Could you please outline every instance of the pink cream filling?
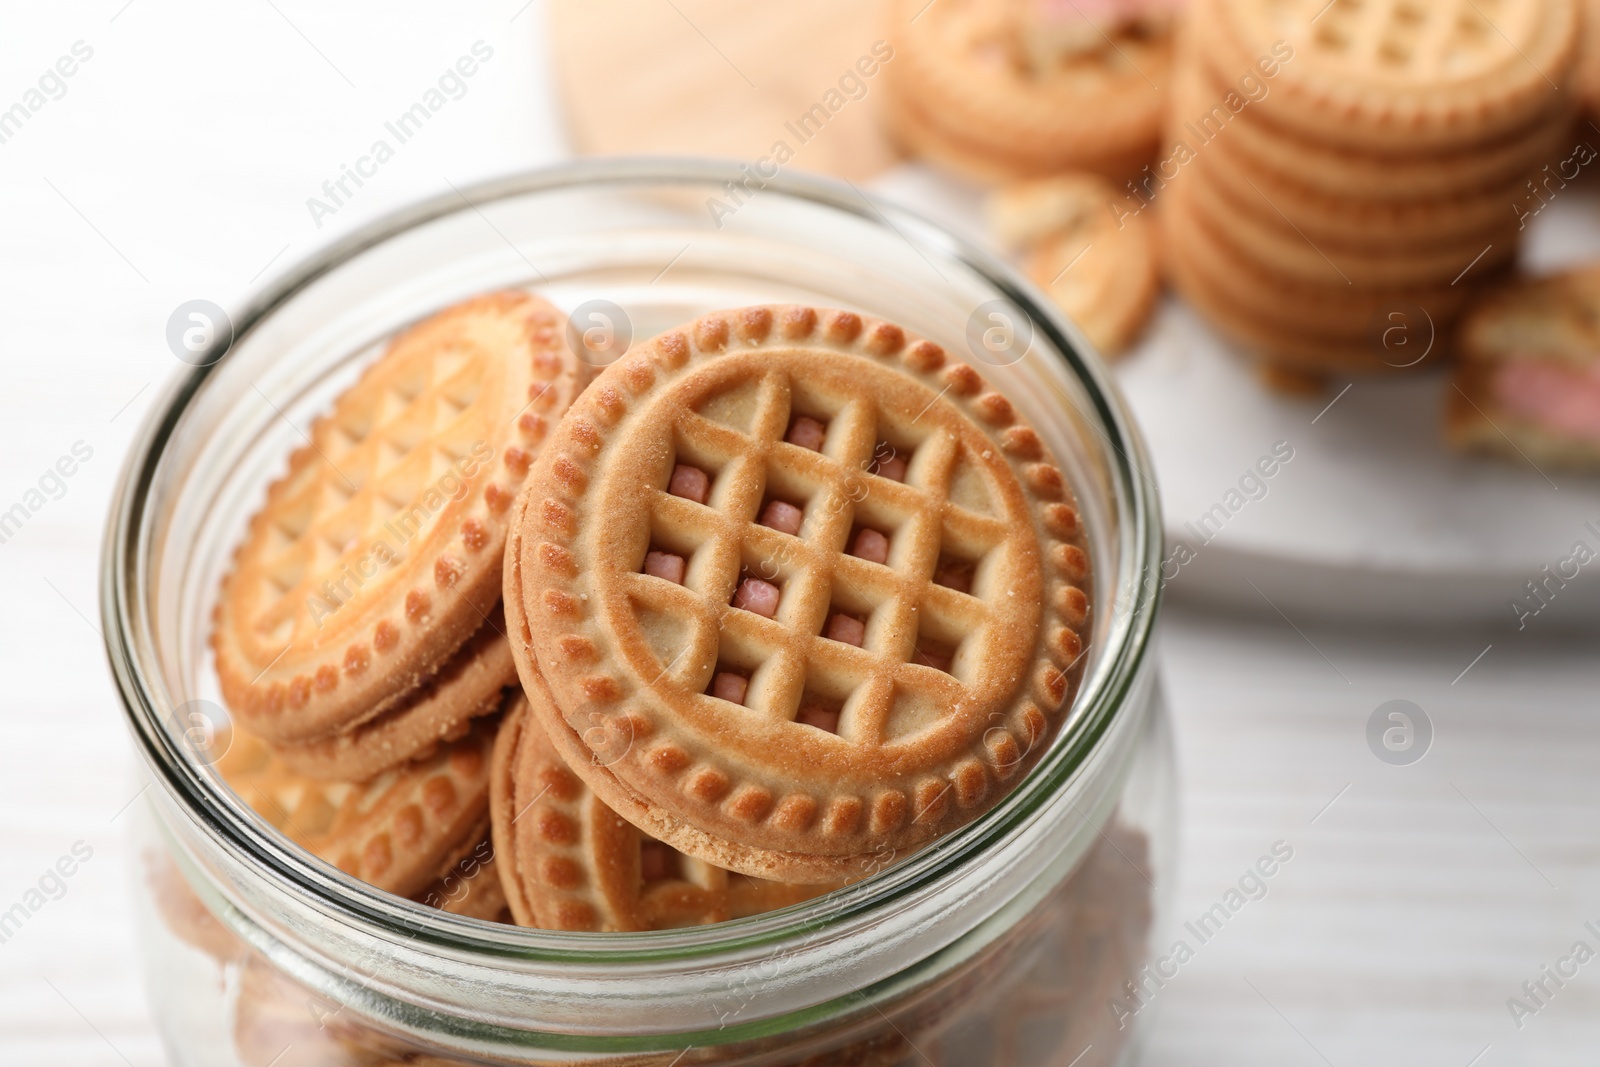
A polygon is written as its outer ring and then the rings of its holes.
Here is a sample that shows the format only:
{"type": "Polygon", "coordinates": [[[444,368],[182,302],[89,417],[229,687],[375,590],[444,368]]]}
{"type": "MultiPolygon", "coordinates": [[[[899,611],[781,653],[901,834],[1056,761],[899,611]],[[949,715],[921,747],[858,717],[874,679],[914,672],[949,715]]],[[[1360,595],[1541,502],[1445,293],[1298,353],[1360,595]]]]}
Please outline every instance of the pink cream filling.
{"type": "Polygon", "coordinates": [[[756,578],[746,578],[739,584],[732,606],[769,618],[774,618],[780,602],[781,592],[777,586],[756,578]]]}
{"type": "Polygon", "coordinates": [[[1490,387],[1497,404],[1509,412],[1552,430],[1586,441],[1600,442],[1600,362],[1580,372],[1549,360],[1514,359],[1499,366],[1494,372],[1490,387]]]}

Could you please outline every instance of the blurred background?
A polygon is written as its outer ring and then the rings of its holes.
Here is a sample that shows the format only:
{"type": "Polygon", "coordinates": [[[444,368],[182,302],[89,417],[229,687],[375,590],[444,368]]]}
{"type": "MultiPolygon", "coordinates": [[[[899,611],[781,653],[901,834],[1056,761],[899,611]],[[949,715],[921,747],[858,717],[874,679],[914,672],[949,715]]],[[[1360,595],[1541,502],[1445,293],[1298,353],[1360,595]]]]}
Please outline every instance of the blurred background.
{"type": "MultiPolygon", "coordinates": [[[[1207,911],[1278,841],[1293,847],[1293,862],[1162,990],[1146,1062],[1160,1064],[1589,1064],[1600,1030],[1600,964],[1513,1008],[1580,941],[1600,946],[1600,732],[1599,585],[1577,546],[1600,552],[1600,483],[1584,472],[1585,448],[1528,430],[1450,361],[1493,361],[1507,346],[1459,344],[1454,319],[1493,306],[1508,279],[1578,268],[1600,257],[1600,198],[1589,168],[1600,134],[1584,112],[1576,30],[1552,44],[1543,5],[1461,4],[1457,38],[1521,57],[1473,83],[1482,128],[1363,125],[1293,96],[1291,78],[1328,58],[1308,46],[1284,60],[1268,29],[1178,38],[1165,4],[1139,4],[1136,22],[1089,40],[998,0],[783,5],[752,0],[514,0],[456,5],[112,0],[10,8],[0,40],[0,309],[0,574],[13,608],[0,615],[8,744],[0,746],[0,912],[37,891],[47,902],[0,936],[0,1059],[12,1064],[164,1063],[144,1002],[126,899],[130,868],[119,820],[145,787],[104,668],[96,588],[101,521],[131,435],[180,362],[168,320],[196,299],[228,309],[319,248],[408,202],[587,153],[699,153],[748,161],[752,185],[729,191],[726,210],[776,172],[821,171],[929,215],[967,239],[1009,257],[1061,302],[1108,354],[1150,444],[1169,529],[1160,669],[1176,716],[1184,814],[1179,919],[1207,911]],[[1074,75],[1035,100],[1007,94],[1006,85],[1067,57],[1074,75]],[[1449,432],[1462,396],[1495,432],[1449,432]]],[[[1261,6],[1298,17],[1318,47],[1411,55],[1404,6],[1336,2],[1261,6]],[[1402,35],[1371,37],[1380,7],[1402,35]]]]}

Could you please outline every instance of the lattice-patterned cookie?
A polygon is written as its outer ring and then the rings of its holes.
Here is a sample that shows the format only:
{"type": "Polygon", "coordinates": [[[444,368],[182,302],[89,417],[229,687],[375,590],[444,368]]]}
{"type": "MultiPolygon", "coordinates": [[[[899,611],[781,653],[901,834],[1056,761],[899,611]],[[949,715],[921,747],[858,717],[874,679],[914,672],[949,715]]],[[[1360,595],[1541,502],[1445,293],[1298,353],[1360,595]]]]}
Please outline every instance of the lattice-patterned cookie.
{"type": "MultiPolygon", "coordinates": [[[[553,929],[601,931],[653,930],[703,924],[749,916],[810,899],[830,887],[781,883],[730,873],[649,838],[598,799],[551,745],[539,719],[523,707],[516,710],[524,719],[513,727],[517,742],[512,765],[515,805],[500,835],[511,842],[510,863],[517,871],[507,890],[521,889],[535,921],[528,924],[553,929]]],[[[545,690],[535,688],[529,702],[535,705],[547,698],[545,690]]]]}
{"type": "Polygon", "coordinates": [[[303,741],[329,735],[381,714],[435,672],[484,621],[499,593],[506,514],[546,432],[586,382],[587,367],[565,345],[562,315],[549,304],[526,293],[508,292],[479,297],[447,310],[404,333],[312,429],[308,444],[291,457],[288,474],[274,484],[238,552],[218,604],[212,641],[221,685],[230,708],[250,730],[274,741],[303,741]]]}
{"type": "Polygon", "coordinates": [[[983,181],[1041,176],[1070,168],[1116,175],[1134,172],[1155,147],[1158,132],[1172,41],[1163,19],[1119,18],[1101,23],[1085,18],[1082,7],[1057,0],[942,0],[929,6],[924,0],[892,0],[886,7],[884,35],[896,51],[884,68],[887,113],[893,133],[914,151],[983,181]]]}
{"type": "Polygon", "coordinates": [[[556,429],[530,480],[508,547],[507,621],[525,689],[548,679],[554,706],[534,706],[555,745],[599,797],[654,837],[721,867],[786,881],[851,879],[869,874],[894,854],[968,821],[994,803],[1042,753],[1070,705],[1086,643],[1088,560],[1071,488],[1036,432],[971,368],[896,326],[845,312],[796,307],[757,307],[717,313],[660,336],[609,367],[556,429]]]}
{"type": "Polygon", "coordinates": [[[503,613],[498,604],[478,631],[436,673],[393,708],[345,732],[309,742],[285,743],[274,746],[278,755],[290,768],[315,778],[352,782],[365,781],[408,760],[426,757],[438,743],[459,739],[469,728],[471,718],[493,713],[502,706],[504,688],[517,685],[517,672],[505,634],[503,613]]]}
{"type": "Polygon", "coordinates": [[[442,746],[430,759],[405,764],[361,785],[316,780],[287,768],[264,740],[238,730],[217,769],[248,806],[297,844],[348,873],[382,889],[405,897],[418,893],[450,869],[487,834],[489,762],[495,724],[481,719],[466,737],[442,746]]]}
{"type": "Polygon", "coordinates": [[[1361,149],[1423,150],[1481,143],[1522,128],[1555,103],[1570,79],[1578,37],[1576,0],[1254,0],[1203,0],[1192,13],[1199,43],[1217,77],[1230,84],[1251,73],[1259,56],[1271,53],[1283,59],[1282,41],[1292,50],[1262,98],[1248,105],[1276,122],[1315,140],[1361,149]]]}

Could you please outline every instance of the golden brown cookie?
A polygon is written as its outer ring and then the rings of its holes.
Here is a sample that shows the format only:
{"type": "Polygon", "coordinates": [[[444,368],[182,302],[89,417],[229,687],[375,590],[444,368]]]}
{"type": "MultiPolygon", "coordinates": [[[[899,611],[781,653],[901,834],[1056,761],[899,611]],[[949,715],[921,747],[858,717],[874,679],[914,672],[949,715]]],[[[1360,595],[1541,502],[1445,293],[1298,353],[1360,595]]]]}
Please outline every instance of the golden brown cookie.
{"type": "Polygon", "coordinates": [[[437,880],[413,897],[417,902],[447,912],[486,921],[510,923],[512,918],[499,872],[499,863],[491,838],[484,838],[473,846],[470,851],[447,870],[437,880]]]}
{"type": "Polygon", "coordinates": [[[1116,175],[1132,172],[1155,149],[1172,42],[1166,27],[1137,24],[1114,26],[1088,36],[1085,48],[1050,40],[1052,19],[1043,13],[1043,6],[1011,0],[889,0],[883,32],[896,51],[883,70],[886,111],[891,133],[913,150],[951,168],[984,181],[1027,178],[1075,168],[1116,175]]]}
{"type": "Polygon", "coordinates": [[[1516,281],[1487,294],[1460,326],[1463,358],[1491,364],[1510,358],[1526,358],[1559,362],[1577,370],[1588,367],[1600,349],[1600,268],[1584,267],[1541,278],[1516,281]]]}
{"type": "Polygon", "coordinates": [[[1600,268],[1588,267],[1543,278],[1514,282],[1488,295],[1460,324],[1460,344],[1463,360],[1446,398],[1446,439],[1458,449],[1499,455],[1536,465],[1600,469],[1600,291],[1600,268]]]}
{"type": "MultiPolygon", "coordinates": [[[[1332,153],[1343,164],[1363,158],[1374,170],[1369,188],[1351,176],[1332,186],[1290,171],[1282,164],[1327,151],[1265,128],[1267,124],[1248,110],[1216,133],[1214,129],[1200,130],[1192,116],[1204,114],[1204,93],[1194,88],[1199,72],[1195,65],[1181,62],[1175,72],[1175,113],[1167,131],[1166,157],[1184,156],[1186,162],[1164,168],[1173,183],[1191,183],[1197,173],[1236,203],[1248,205],[1264,224],[1297,229],[1311,239],[1371,250],[1405,250],[1419,243],[1476,242],[1478,250],[1504,232],[1514,237],[1523,224],[1516,206],[1531,195],[1526,187],[1530,177],[1543,177],[1538,160],[1559,166],[1570,146],[1566,110],[1552,129],[1540,132],[1541,143],[1523,150],[1505,174],[1491,182],[1460,187],[1444,184],[1442,178],[1461,175],[1461,161],[1433,155],[1416,160],[1357,156],[1344,150],[1332,153]],[[1380,175],[1393,173],[1407,165],[1420,165],[1435,181],[1425,198],[1400,196],[1393,185],[1383,185],[1380,175]],[[1264,143],[1246,151],[1253,138],[1264,143]]],[[[1324,176],[1339,163],[1324,160],[1316,173],[1324,176]]],[[[1125,209],[1139,206],[1131,193],[1124,201],[1125,209]]]]}
{"type": "Polygon", "coordinates": [[[291,979],[260,956],[252,953],[241,968],[233,1017],[234,1046],[241,1063],[248,1067],[385,1067],[413,1061],[405,1044],[362,1023],[350,1012],[291,979]]]}
{"type": "Polygon", "coordinates": [[[493,746],[490,782],[491,841],[497,861],[496,868],[513,922],[522,926],[536,927],[540,925],[534,913],[520,869],[514,858],[516,854],[513,835],[522,810],[517,800],[517,783],[515,771],[521,737],[529,718],[526,695],[520,692],[509,701],[493,746]]]}
{"type": "Polygon", "coordinates": [[[1179,290],[1210,313],[1219,300],[1234,309],[1230,321],[1242,316],[1256,321],[1268,333],[1286,338],[1304,337],[1313,349],[1330,344],[1344,366],[1363,348],[1374,371],[1397,361],[1382,350],[1379,321],[1386,312],[1401,307],[1425,309],[1442,331],[1471,297],[1478,282],[1494,273],[1479,263],[1456,285],[1447,281],[1432,285],[1371,287],[1345,283],[1317,284],[1285,277],[1261,264],[1194,208],[1186,183],[1168,188],[1158,220],[1163,236],[1167,273],[1179,290]],[[1190,291],[1196,283],[1204,285],[1211,297],[1203,301],[1190,291]]]}
{"type": "MultiPolygon", "coordinates": [[[[1447,285],[1469,267],[1485,273],[1511,261],[1516,254],[1518,224],[1503,200],[1485,228],[1430,240],[1418,230],[1388,247],[1374,247],[1355,239],[1349,230],[1342,239],[1328,235],[1335,217],[1329,216],[1316,233],[1298,224],[1306,215],[1293,212],[1255,186],[1237,197],[1212,177],[1214,156],[1198,160],[1180,179],[1195,211],[1261,270],[1287,281],[1322,286],[1387,290],[1447,285]]],[[[1350,211],[1352,222],[1361,212],[1350,211]]]]}
{"type": "Polygon", "coordinates": [[[169,930],[186,943],[220,962],[226,962],[244,954],[246,946],[212,912],[195,892],[171,856],[162,850],[151,849],[145,853],[145,862],[149,890],[160,916],[169,930]]]}
{"type": "Polygon", "coordinates": [[[1592,118],[1600,115],[1600,0],[1580,0],[1580,15],[1582,27],[1574,77],[1574,91],[1587,114],[1592,118]]]}
{"type": "Polygon", "coordinates": [[[1375,297],[1369,308],[1348,300],[1338,300],[1330,290],[1293,290],[1241,265],[1221,268],[1218,245],[1169,200],[1160,217],[1166,237],[1166,261],[1169,277],[1179,292],[1221,331],[1259,357],[1282,368],[1315,374],[1327,372],[1377,372],[1403,369],[1392,351],[1386,350],[1373,326],[1387,297],[1375,297]]]}
{"type": "Polygon", "coordinates": [[[239,729],[216,768],[243,801],[296,844],[355,877],[396,895],[409,896],[421,891],[460,861],[487,832],[489,762],[495,723],[481,719],[465,737],[441,746],[431,758],[398,766],[363,784],[319,781],[289,769],[264,740],[239,729]]]}
{"type": "Polygon", "coordinates": [[[1071,706],[1088,634],[1088,561],[1072,490],[1039,436],[975,370],[896,326],[842,311],[786,306],[720,311],[661,335],[607,368],[555,431],[534,469],[508,551],[507,620],[522,682],[529,692],[546,680],[553,700],[532,702],[554,745],[599,798],[654,837],[725,869],[792,882],[855,879],[987,810],[1040,757],[1071,706]]]}
{"type": "Polygon", "coordinates": [[[568,767],[545,735],[539,716],[529,714],[521,726],[513,770],[518,804],[505,835],[512,841],[511,860],[520,875],[512,884],[523,888],[538,926],[567,930],[612,931],[653,930],[711,923],[753,915],[810,899],[832,887],[778,883],[723,871],[646,836],[602,802],[568,767]]]}
{"type": "Polygon", "coordinates": [[[1523,181],[1467,196],[1410,201],[1338,198],[1294,185],[1269,172],[1251,172],[1221,143],[1194,162],[1178,180],[1208,187],[1212,196],[1220,196],[1264,225],[1336,246],[1374,254],[1407,252],[1444,245],[1482,249],[1488,242],[1514,243],[1524,224],[1513,207],[1526,192],[1523,181]]]}
{"type": "Polygon", "coordinates": [[[1192,15],[1200,47],[1218,78],[1230,82],[1251,69],[1258,56],[1284,42],[1275,53],[1282,63],[1267,95],[1249,106],[1266,119],[1309,140],[1361,151],[1445,151],[1480,144],[1528,127],[1557,102],[1570,78],[1578,37],[1576,0],[1369,0],[1328,4],[1326,0],[1198,0],[1192,15]]]}
{"type": "Polygon", "coordinates": [[[1024,249],[1024,270],[1076,324],[1099,352],[1109,358],[1121,354],[1135,340],[1147,322],[1159,290],[1153,231],[1148,217],[1142,213],[1119,217],[1111,205],[1120,198],[1107,180],[1090,174],[1068,174],[1009,186],[991,197],[988,207],[991,228],[1002,244],[1024,249]]]}
{"type": "Polygon", "coordinates": [[[504,631],[503,610],[497,605],[477,632],[437,672],[392,709],[345,732],[307,742],[274,745],[277,755],[292,769],[315,778],[351,782],[362,782],[409,760],[426,757],[439,742],[455,740],[468,731],[471,719],[499,710],[505,687],[517,685],[516,669],[504,631]]]}
{"type": "Polygon", "coordinates": [[[499,594],[506,513],[549,427],[585,383],[588,368],[565,345],[562,315],[552,305],[525,292],[506,292],[475,298],[438,314],[403,333],[312,428],[308,444],[291,457],[288,473],[273,485],[238,551],[218,603],[212,640],[221,687],[230,709],[251,732],[280,743],[324,737],[382,714],[439,669],[483,622],[499,594]]]}

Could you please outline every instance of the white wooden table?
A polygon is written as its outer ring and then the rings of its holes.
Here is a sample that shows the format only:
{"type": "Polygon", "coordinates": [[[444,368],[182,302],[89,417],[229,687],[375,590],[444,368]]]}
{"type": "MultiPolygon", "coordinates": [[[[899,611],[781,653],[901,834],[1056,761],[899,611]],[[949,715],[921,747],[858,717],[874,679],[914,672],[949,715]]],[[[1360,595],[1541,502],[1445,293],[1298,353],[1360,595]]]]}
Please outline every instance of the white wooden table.
{"type": "MultiPolygon", "coordinates": [[[[12,6],[0,31],[0,110],[17,101],[80,40],[93,52],[0,147],[0,513],[22,501],[30,516],[0,547],[0,653],[11,686],[1,702],[12,742],[0,748],[0,912],[21,900],[74,844],[93,853],[0,949],[0,1063],[157,1065],[165,1060],[143,999],[126,898],[133,871],[119,815],[142,785],[103,664],[96,607],[97,555],[104,508],[131,433],[175,363],[162,338],[169,312],[196,296],[227,304],[355,222],[460,182],[561,158],[563,141],[546,86],[541,3],[331,5],[265,0],[219,5],[183,0],[12,6]],[[479,39],[495,50],[466,89],[319,228],[305,204],[479,39]],[[79,442],[93,454],[60,483],[40,478],[79,442]]],[[[1590,964],[1519,1030],[1505,1002],[1568,950],[1600,916],[1600,671],[1593,634],[1564,632],[1557,608],[1524,633],[1340,630],[1275,615],[1230,619],[1178,604],[1167,616],[1161,662],[1176,714],[1186,814],[1181,917],[1199,916],[1279,839],[1294,847],[1294,860],[1160,993],[1148,1063],[1161,1064],[1559,1064],[1593,1063],[1600,1040],[1600,963],[1590,964]],[[1415,700],[1435,722],[1433,751],[1409,768],[1381,764],[1364,741],[1368,714],[1392,697],[1415,700]]]]}

